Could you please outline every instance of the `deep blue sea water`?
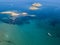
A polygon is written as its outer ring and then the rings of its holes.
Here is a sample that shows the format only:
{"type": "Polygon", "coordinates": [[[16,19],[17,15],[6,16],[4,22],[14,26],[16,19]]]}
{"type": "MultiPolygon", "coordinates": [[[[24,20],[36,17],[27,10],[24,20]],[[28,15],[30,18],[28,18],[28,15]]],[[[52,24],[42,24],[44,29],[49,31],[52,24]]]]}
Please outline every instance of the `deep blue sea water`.
{"type": "Polygon", "coordinates": [[[4,19],[4,17],[8,18],[9,17],[10,19],[10,16],[0,14],[0,42],[1,40],[0,45],[60,45],[60,10],[59,3],[60,5],[59,1],[60,2],[59,0],[55,1],[57,0],[51,1],[53,0],[47,0],[49,1],[45,0],[46,1],[42,0],[41,1],[39,0],[32,0],[34,1],[30,0],[31,1],[26,0],[18,1],[20,0],[16,1],[18,0],[12,1],[14,0],[8,1],[9,0],[3,1],[4,0],[0,1],[0,12],[5,11],[15,11],[22,12],[26,12],[31,15],[32,14],[36,15],[36,17],[34,18],[30,17],[26,18],[28,17],[24,17],[20,18],[22,17],[17,18],[15,24],[11,23],[10,24],[11,20],[7,19],[4,19]],[[42,4],[43,5],[39,10],[33,11],[32,11],[28,9],[31,5],[32,4],[35,2],[38,2],[42,4]],[[49,36],[48,34],[49,33],[53,36],[49,36]],[[10,41],[12,42],[7,42],[10,41]]]}

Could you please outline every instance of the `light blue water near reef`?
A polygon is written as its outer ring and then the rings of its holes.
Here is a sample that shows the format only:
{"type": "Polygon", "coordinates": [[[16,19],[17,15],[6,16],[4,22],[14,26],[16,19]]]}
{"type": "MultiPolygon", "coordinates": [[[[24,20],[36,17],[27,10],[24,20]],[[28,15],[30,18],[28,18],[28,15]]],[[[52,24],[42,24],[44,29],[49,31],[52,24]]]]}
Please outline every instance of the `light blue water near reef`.
{"type": "Polygon", "coordinates": [[[0,13],[1,11],[7,11],[8,10],[8,11],[14,11],[14,10],[17,10],[18,12],[27,12],[28,14],[35,14],[36,16],[35,18],[31,18],[31,17],[29,17],[29,20],[26,19],[25,20],[29,21],[25,23],[23,18],[23,23],[22,20],[21,21],[22,23],[19,22],[19,21],[21,18],[19,20],[17,19],[18,21],[17,20],[15,25],[14,24],[9,24],[9,22],[6,22],[9,21],[7,18],[6,20],[3,20],[3,17],[9,17],[9,16],[5,16],[5,15],[0,14],[0,45],[60,45],[60,7],[59,7],[59,4],[60,4],[59,2],[60,2],[59,0],[56,1],[56,0],[53,1],[52,0],[48,0],[48,1],[46,0],[44,1],[44,0],[33,0],[33,1],[31,0],[28,1],[28,0],[22,0],[22,1],[20,1],[18,0],[18,1],[15,0],[15,1],[13,1],[11,0],[11,1],[8,1],[8,0],[4,1],[2,0],[2,1],[0,1],[0,13]],[[41,6],[39,10],[36,10],[36,11],[32,11],[28,9],[31,6],[32,3],[37,2],[41,3],[43,6],[42,7],[41,6]],[[49,36],[48,33],[51,33],[52,36],[49,36]],[[9,4],[13,4],[13,6],[9,4]],[[8,41],[11,41],[11,42],[8,42],[8,41]],[[17,22],[19,22],[18,24],[17,22]],[[21,24],[20,26],[19,24],[21,24]]]}

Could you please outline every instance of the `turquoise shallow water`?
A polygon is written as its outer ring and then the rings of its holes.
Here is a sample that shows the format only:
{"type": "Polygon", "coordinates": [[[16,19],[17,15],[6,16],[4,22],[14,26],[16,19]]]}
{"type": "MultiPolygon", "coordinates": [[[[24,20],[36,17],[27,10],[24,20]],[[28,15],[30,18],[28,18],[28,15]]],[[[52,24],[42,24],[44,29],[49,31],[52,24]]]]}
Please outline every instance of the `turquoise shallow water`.
{"type": "MultiPolygon", "coordinates": [[[[36,27],[36,24],[34,24],[34,22],[32,22],[31,24],[26,24],[22,26],[17,26],[17,25],[10,25],[10,24],[5,24],[5,23],[2,23],[0,24],[0,29],[2,33],[1,33],[2,35],[0,35],[1,37],[0,37],[0,40],[9,40],[12,41],[14,44],[13,45],[15,44],[15,45],[57,45],[58,44],[59,45],[60,44],[60,39],[59,38],[50,37],[50,36],[49,37],[47,33],[48,33],[47,29],[41,29],[36,27]],[[8,37],[6,35],[8,35],[8,37]],[[3,27],[5,27],[3,28],[3,27]],[[5,34],[6,34],[6,35],[5,34]],[[4,35],[5,35],[5,36],[4,35]]],[[[6,42],[5,43],[2,42],[2,43],[0,43],[1,45],[8,45],[6,42]]],[[[11,43],[10,45],[12,45],[11,43]]]]}

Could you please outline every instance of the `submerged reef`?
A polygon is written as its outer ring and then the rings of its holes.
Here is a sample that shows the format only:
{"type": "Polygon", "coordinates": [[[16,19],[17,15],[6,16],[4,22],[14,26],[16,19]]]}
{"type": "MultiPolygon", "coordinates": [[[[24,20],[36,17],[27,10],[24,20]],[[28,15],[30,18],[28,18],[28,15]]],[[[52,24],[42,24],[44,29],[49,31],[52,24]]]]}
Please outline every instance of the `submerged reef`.
{"type": "Polygon", "coordinates": [[[29,24],[30,22],[29,21],[30,19],[26,17],[21,18],[17,18],[14,20],[11,19],[6,17],[4,20],[4,18],[0,19],[0,21],[8,24],[12,24],[15,25],[13,24],[20,25],[21,25],[25,23],[25,24],[29,24]]]}

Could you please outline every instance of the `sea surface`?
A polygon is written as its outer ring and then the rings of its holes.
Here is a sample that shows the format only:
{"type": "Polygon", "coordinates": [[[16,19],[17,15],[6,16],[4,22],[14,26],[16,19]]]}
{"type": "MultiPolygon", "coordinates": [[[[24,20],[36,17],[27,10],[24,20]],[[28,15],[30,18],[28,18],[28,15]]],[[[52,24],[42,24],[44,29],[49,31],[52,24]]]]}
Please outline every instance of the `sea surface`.
{"type": "Polygon", "coordinates": [[[5,16],[6,18],[8,17],[10,18],[9,16],[6,15],[0,14],[0,45],[60,45],[60,1],[59,0],[53,0],[53,1],[52,0],[48,0],[48,1],[47,0],[29,0],[29,1],[28,0],[15,0],[13,1],[13,0],[10,1],[10,0],[6,0],[4,1],[4,0],[2,0],[0,1],[0,12],[3,12],[3,11],[17,11],[17,12],[27,12],[29,15],[36,15],[36,17],[33,18],[33,17],[31,18],[30,16],[29,18],[26,17],[25,18],[24,17],[21,19],[21,17],[19,19],[17,18],[18,21],[16,21],[17,23],[16,24],[10,24],[8,23],[9,20],[6,19],[4,19],[5,16]],[[29,10],[29,8],[33,3],[38,2],[42,4],[42,7],[41,6],[39,10],[34,10],[32,11],[32,10],[29,10]],[[24,19],[26,20],[27,22],[24,21],[24,19]],[[19,22],[20,19],[22,20],[19,22]],[[25,19],[25,18],[27,18],[27,19],[25,19]],[[20,22],[22,22],[22,23],[20,23],[20,22]],[[23,19],[23,22],[22,19],[23,19]],[[19,22],[19,24],[18,23],[19,22]],[[19,24],[21,24],[19,25],[19,24]],[[50,33],[48,34],[48,33],[50,33]],[[23,19],[24,18],[24,19],[23,19]],[[3,20],[2,19],[3,19],[3,20]],[[6,21],[6,22],[5,22],[6,21]],[[49,34],[50,34],[50,35],[49,34]],[[10,41],[10,42],[9,42],[10,41]]]}

